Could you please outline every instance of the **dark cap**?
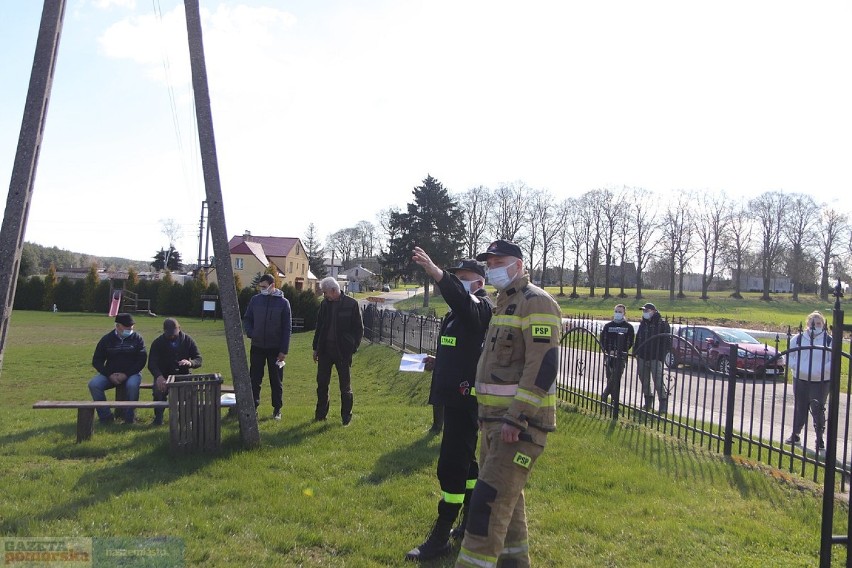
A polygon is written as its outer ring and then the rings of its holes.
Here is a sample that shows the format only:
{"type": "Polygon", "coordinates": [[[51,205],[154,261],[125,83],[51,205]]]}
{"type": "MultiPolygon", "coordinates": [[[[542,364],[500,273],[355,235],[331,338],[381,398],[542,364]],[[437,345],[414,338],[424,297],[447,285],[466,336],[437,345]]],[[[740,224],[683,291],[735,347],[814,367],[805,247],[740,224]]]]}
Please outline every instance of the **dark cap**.
{"type": "Polygon", "coordinates": [[[116,315],[114,322],[120,324],[125,327],[131,327],[135,325],[135,321],[131,314],[127,313],[120,313],[116,315]]]}
{"type": "Polygon", "coordinates": [[[179,328],[179,324],[177,320],[173,318],[166,318],[163,322],[163,330],[165,335],[169,337],[173,337],[177,332],[179,328]]]}
{"type": "Polygon", "coordinates": [[[644,304],[642,308],[644,310],[648,310],[648,309],[652,310],[657,311],[657,310],[656,306],[652,303],[649,302],[649,303],[644,304]]]}
{"type": "Polygon", "coordinates": [[[484,278],[485,278],[485,271],[483,265],[475,260],[471,259],[463,259],[458,262],[456,266],[447,269],[447,272],[455,273],[460,270],[465,270],[473,272],[484,278]]]}
{"type": "Polygon", "coordinates": [[[263,282],[267,283],[271,285],[274,284],[274,279],[273,275],[267,273],[267,274],[262,275],[260,279],[259,278],[259,283],[263,282]]]}
{"type": "Polygon", "coordinates": [[[500,239],[495,241],[490,244],[485,252],[476,256],[476,260],[481,261],[485,261],[489,255],[500,256],[511,256],[519,259],[523,258],[520,247],[516,244],[510,241],[500,239]]]}

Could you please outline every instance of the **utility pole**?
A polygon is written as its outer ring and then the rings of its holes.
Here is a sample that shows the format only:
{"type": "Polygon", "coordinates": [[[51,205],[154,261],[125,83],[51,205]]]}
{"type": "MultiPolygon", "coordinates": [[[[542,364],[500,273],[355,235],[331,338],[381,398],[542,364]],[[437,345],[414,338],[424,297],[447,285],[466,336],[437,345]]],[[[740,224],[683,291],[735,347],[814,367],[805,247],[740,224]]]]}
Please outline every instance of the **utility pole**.
{"type": "Polygon", "coordinates": [[[230,257],[218,165],[202,35],[198,0],[185,0],[185,8],[197,125],[207,199],[210,229],[212,233],[214,253],[217,259],[217,274],[220,290],[221,306],[232,374],[237,402],[237,409],[243,446],[256,447],[260,442],[256,413],[246,359],[245,343],[243,339],[237,294],[230,257]]]}
{"type": "Polygon", "coordinates": [[[31,202],[40,147],[42,140],[64,15],[65,0],[44,0],[42,15],[21,127],[0,236],[0,294],[4,295],[2,302],[2,321],[0,325],[0,373],[2,368],[6,339],[12,311],[28,214],[31,202]]]}

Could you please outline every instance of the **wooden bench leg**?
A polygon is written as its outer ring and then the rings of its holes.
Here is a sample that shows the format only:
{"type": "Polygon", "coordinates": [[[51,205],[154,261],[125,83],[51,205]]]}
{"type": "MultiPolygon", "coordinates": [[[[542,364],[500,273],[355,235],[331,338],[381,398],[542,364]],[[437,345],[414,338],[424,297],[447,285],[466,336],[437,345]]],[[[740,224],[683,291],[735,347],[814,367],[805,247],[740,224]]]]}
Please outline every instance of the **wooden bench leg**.
{"type": "Polygon", "coordinates": [[[77,443],[91,439],[93,433],[95,410],[94,408],[77,408],[77,443]]]}

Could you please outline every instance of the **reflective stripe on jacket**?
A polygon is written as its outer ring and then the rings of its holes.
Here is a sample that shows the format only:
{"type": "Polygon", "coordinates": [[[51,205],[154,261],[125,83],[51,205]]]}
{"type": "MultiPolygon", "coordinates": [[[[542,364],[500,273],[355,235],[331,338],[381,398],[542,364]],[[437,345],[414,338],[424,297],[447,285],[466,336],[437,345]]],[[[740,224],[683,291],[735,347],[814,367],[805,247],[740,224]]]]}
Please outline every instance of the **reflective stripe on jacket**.
{"type": "Polygon", "coordinates": [[[557,303],[547,292],[529,283],[528,275],[524,275],[498,294],[493,317],[485,339],[484,349],[477,368],[476,392],[479,404],[479,418],[485,421],[501,421],[515,426],[526,432],[534,443],[544,445],[547,432],[555,430],[556,379],[558,371],[558,351],[561,329],[561,311],[557,303]]]}

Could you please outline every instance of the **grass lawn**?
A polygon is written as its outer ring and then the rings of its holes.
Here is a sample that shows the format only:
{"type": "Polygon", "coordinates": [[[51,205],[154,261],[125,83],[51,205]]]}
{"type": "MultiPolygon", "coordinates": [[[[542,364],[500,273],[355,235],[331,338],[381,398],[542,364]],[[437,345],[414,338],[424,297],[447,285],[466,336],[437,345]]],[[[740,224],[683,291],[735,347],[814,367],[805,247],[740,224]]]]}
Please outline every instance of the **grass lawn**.
{"type": "MultiPolygon", "coordinates": [[[[435,469],[439,438],[429,435],[428,374],[397,372],[398,355],[386,346],[364,345],[352,365],[356,415],[351,426],[343,429],[333,410],[327,423],[314,423],[315,369],[310,356],[311,333],[294,336],[286,369],[284,420],[272,421],[268,384],[263,388],[260,418],[261,448],[241,450],[237,421],[225,420],[220,454],[173,458],[168,452],[168,428],[144,424],[98,427],[91,442],[75,444],[75,413],[71,410],[32,410],[35,399],[88,399],[86,381],[95,373],[89,364],[95,343],[113,324],[103,315],[14,312],[0,382],[0,470],[4,480],[0,501],[0,533],[4,536],[81,537],[172,537],[184,540],[186,566],[291,566],[356,567],[401,566],[404,553],[422,540],[433,522],[439,493],[435,469]]],[[[812,566],[818,563],[821,498],[813,485],[751,463],[728,460],[627,422],[615,423],[565,407],[558,414],[559,426],[527,486],[532,561],[534,566],[697,566],[812,566]]],[[[204,357],[203,372],[221,372],[230,383],[222,323],[183,318],[182,327],[196,339],[204,357]]],[[[139,319],[138,328],[149,344],[159,331],[162,319],[139,319]]],[[[834,533],[845,533],[847,509],[837,507],[834,533]]],[[[834,563],[844,562],[845,550],[835,546],[834,563]]],[[[450,558],[426,566],[452,566],[450,558]]],[[[332,387],[332,403],[335,411],[340,398],[332,387]]],[[[153,412],[140,410],[140,417],[150,422],[153,412]]]]}

